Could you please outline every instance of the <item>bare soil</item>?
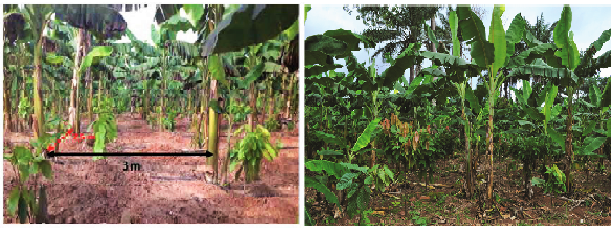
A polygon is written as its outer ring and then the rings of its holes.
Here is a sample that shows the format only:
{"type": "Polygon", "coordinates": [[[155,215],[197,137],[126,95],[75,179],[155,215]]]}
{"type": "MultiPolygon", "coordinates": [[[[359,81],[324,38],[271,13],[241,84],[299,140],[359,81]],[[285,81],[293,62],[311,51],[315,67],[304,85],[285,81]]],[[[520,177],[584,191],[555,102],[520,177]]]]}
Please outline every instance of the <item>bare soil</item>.
{"type": "MultiPolygon", "coordinates": [[[[223,223],[296,224],[298,216],[298,175],[299,169],[298,130],[290,131],[272,132],[272,142],[281,141],[283,145],[278,157],[272,162],[264,160],[260,175],[260,180],[250,185],[244,185],[244,178],[233,179],[235,174],[231,172],[229,185],[217,185],[206,183],[204,179],[212,170],[212,165],[207,165],[207,159],[198,157],[110,157],[106,159],[93,161],[91,157],[70,157],[58,158],[59,163],[52,163],[54,178],[51,182],[41,178],[43,184],[47,187],[48,211],[50,223],[173,223],[223,223]],[[141,165],[140,171],[123,171],[126,163],[137,163],[141,165]]],[[[176,152],[186,149],[194,149],[190,144],[193,133],[189,133],[189,119],[178,117],[175,132],[161,132],[153,129],[137,115],[123,114],[117,116],[118,138],[114,143],[107,144],[107,152],[176,152]]],[[[4,161],[3,191],[5,205],[10,191],[18,184],[13,167],[8,161],[4,161]]],[[[24,145],[32,137],[32,133],[14,133],[4,131],[4,146],[24,145]]],[[[87,152],[93,150],[88,145],[75,142],[67,142],[60,145],[60,151],[72,151],[87,152]]],[[[222,122],[220,129],[221,136],[219,142],[220,158],[224,159],[227,152],[226,123],[222,122]]],[[[17,218],[9,217],[5,211],[4,223],[18,223],[17,218]]],[[[90,121],[82,120],[81,130],[85,131],[90,121]]],[[[231,142],[236,142],[241,139],[233,138],[231,142]]],[[[32,179],[29,188],[34,188],[32,179]]]]}
{"type": "MultiPolygon", "coordinates": [[[[475,197],[467,199],[462,191],[463,161],[459,156],[437,161],[438,170],[434,173],[430,188],[425,188],[425,181],[414,173],[408,173],[406,180],[403,173],[396,172],[397,183],[392,184],[384,193],[373,191],[366,216],[370,225],[423,225],[462,226],[497,225],[505,226],[538,225],[552,226],[569,225],[588,225],[611,226],[611,164],[609,160],[604,161],[605,172],[597,169],[596,162],[592,162],[573,172],[575,184],[575,191],[572,195],[544,193],[542,188],[533,186],[533,199],[524,198],[523,174],[521,169],[509,164],[521,164],[510,159],[495,158],[495,174],[494,193],[498,198],[492,205],[478,206],[484,204],[475,197]],[[576,202],[568,201],[570,198],[576,202]]],[[[344,212],[335,216],[334,205],[327,202],[320,193],[310,187],[305,190],[305,199],[311,206],[308,210],[312,218],[320,225],[357,225],[361,216],[349,216],[344,212]]],[[[477,168],[478,174],[485,173],[485,168],[477,168]]],[[[543,177],[533,170],[532,176],[543,177]]],[[[485,190],[486,184],[481,184],[479,190],[485,190]]]]}

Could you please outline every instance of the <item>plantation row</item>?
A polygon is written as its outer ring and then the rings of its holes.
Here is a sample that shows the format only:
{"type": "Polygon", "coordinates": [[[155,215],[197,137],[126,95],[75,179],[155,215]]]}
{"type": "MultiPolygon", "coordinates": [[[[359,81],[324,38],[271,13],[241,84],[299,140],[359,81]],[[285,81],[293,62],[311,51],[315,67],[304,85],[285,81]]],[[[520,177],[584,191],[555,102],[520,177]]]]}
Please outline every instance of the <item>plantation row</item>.
{"type": "Polygon", "coordinates": [[[389,187],[409,185],[408,174],[416,174],[425,184],[426,190],[430,189],[433,172],[440,170],[435,163],[460,157],[463,162],[462,177],[454,186],[464,198],[478,200],[475,204],[482,212],[491,212],[500,193],[494,193],[503,182],[494,177],[495,164],[511,157],[521,164],[525,199],[534,198],[533,186],[542,187],[544,192],[572,198],[576,180],[572,174],[588,161],[596,162],[599,171],[611,171],[603,164],[611,155],[611,82],[610,77],[599,77],[599,69],[610,67],[611,51],[594,56],[611,37],[611,30],[606,30],[583,53],[577,50],[571,29],[571,8],[565,6],[553,34],[553,44],[540,41],[527,30],[521,14],[516,15],[505,32],[501,18],[505,6],[496,6],[493,11],[490,29],[486,31],[480,18],[468,7],[461,6],[448,14],[451,30],[451,50],[430,44],[439,44],[425,20],[422,25],[430,43],[412,43],[396,57],[384,54],[389,67],[381,74],[377,74],[373,60],[368,64],[359,62],[351,52],[376,46],[371,37],[346,30],[329,30],[323,34],[307,37],[305,43],[306,100],[305,117],[306,188],[317,190],[316,200],[305,203],[306,225],[323,224],[312,216],[322,214],[311,211],[313,204],[324,200],[334,208],[334,218],[346,212],[351,220],[357,215],[360,223],[367,223],[371,198],[386,192],[389,187]],[[410,83],[404,76],[404,71],[426,60],[431,61],[433,66],[421,69],[410,83]],[[470,43],[472,62],[462,59],[461,47],[470,43]],[[335,64],[332,58],[344,58],[346,65],[335,64]],[[346,66],[348,74],[334,70],[346,66]]]}
{"type": "MultiPolygon", "coordinates": [[[[122,5],[37,5],[13,6],[4,4],[4,107],[5,131],[18,132],[32,131],[34,136],[29,147],[15,146],[5,157],[19,170],[20,186],[14,188],[7,203],[8,214],[18,213],[20,221],[38,219],[38,206],[45,201],[43,192],[37,193],[25,184],[29,177],[37,179],[40,171],[50,180],[52,173],[50,163],[42,153],[51,143],[58,152],[60,147],[56,140],[70,129],[77,134],[85,132],[82,119],[87,120],[87,132],[94,134],[93,152],[107,152],[106,146],[117,138],[116,114],[137,113],[153,127],[174,132],[178,115],[190,118],[192,131],[196,132],[192,141],[193,147],[210,150],[214,155],[210,161],[214,168],[214,184],[220,184],[223,175],[238,167],[237,177],[244,172],[247,183],[257,179],[262,159],[273,160],[277,155],[279,149],[271,145],[269,132],[280,130],[283,123],[293,130],[297,111],[298,5],[168,5],[148,6],[156,7],[155,24],[151,24],[151,38],[146,41],[137,39],[128,28],[121,12],[122,5]],[[242,133],[245,137],[228,151],[222,172],[218,169],[220,131],[227,131],[227,138],[242,133]],[[177,33],[194,30],[198,38],[195,44],[177,40],[177,33]],[[259,36],[233,36],[236,30],[253,31],[257,28],[259,36]],[[123,36],[129,39],[129,43],[119,43],[123,36]],[[187,12],[187,16],[179,16],[181,10],[187,12]],[[226,129],[219,128],[225,119],[226,129]],[[238,129],[235,124],[246,124],[238,129]]],[[[141,5],[126,5],[126,11],[139,11],[141,5]]]]}

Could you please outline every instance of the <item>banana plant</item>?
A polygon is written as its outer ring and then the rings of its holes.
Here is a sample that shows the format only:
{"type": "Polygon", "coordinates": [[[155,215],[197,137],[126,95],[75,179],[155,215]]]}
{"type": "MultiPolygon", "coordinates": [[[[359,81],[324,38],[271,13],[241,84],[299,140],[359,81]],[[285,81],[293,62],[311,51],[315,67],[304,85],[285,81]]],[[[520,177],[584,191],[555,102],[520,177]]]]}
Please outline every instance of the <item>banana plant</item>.
{"type": "MultiPolygon", "coordinates": [[[[15,26],[9,29],[14,31],[22,37],[28,39],[32,39],[36,44],[33,51],[34,55],[34,74],[33,79],[34,115],[36,118],[36,125],[34,125],[34,135],[36,139],[44,133],[45,133],[41,91],[42,87],[43,51],[42,49],[45,41],[43,33],[52,15],[55,15],[56,19],[67,22],[74,27],[87,29],[93,31],[97,36],[110,37],[119,34],[126,26],[125,22],[121,16],[117,12],[110,8],[96,5],[54,5],[39,4],[35,5],[26,5],[17,12],[12,14],[18,14],[17,18],[21,18],[26,22],[28,26],[23,23],[10,23],[9,26],[15,26]]],[[[78,85],[78,81],[73,83],[73,89],[78,85]]],[[[80,66],[80,61],[76,61],[76,66],[80,66]]],[[[75,69],[76,72],[80,69],[75,69]]]]}
{"type": "Polygon", "coordinates": [[[581,143],[581,148],[575,147],[573,143],[573,122],[574,118],[573,109],[573,100],[575,100],[577,88],[583,84],[585,78],[595,76],[598,70],[602,68],[607,68],[611,66],[610,58],[611,52],[609,51],[596,58],[593,57],[611,37],[611,29],[603,31],[599,38],[591,44],[585,54],[581,56],[573,39],[573,34],[570,29],[572,20],[571,8],[565,4],[560,19],[553,33],[553,43],[542,43],[536,40],[531,34],[527,33],[524,39],[530,48],[515,58],[511,58],[509,66],[513,66],[510,76],[526,77],[537,74],[547,77],[556,85],[563,89],[566,95],[565,101],[566,117],[566,133],[562,134],[548,127],[547,132],[553,139],[555,143],[563,147],[566,153],[565,162],[566,192],[572,192],[573,182],[571,171],[576,149],[581,154],[587,151],[591,152],[601,146],[604,140],[595,140],[590,138],[587,142],[581,143]],[[535,61],[540,57],[544,61],[535,61]]]}
{"type": "MultiPolygon", "coordinates": [[[[485,113],[480,112],[478,117],[487,114],[488,120],[486,140],[490,169],[487,191],[488,200],[492,198],[493,182],[493,155],[494,145],[493,140],[494,118],[494,106],[498,97],[500,86],[506,76],[499,70],[508,65],[515,44],[521,41],[524,33],[525,23],[520,14],[516,15],[507,31],[503,29],[501,18],[504,11],[504,5],[495,5],[493,12],[489,34],[486,38],[486,31],[480,18],[468,7],[461,5],[457,9],[457,22],[463,38],[471,44],[471,55],[474,63],[467,63],[459,57],[459,41],[454,41],[454,51],[453,55],[425,51],[414,54],[413,56],[431,59],[435,65],[445,67],[445,73],[435,68],[425,69],[429,74],[438,77],[444,77],[445,81],[449,80],[454,82],[455,87],[464,100],[468,100],[473,108],[480,108],[476,102],[477,98],[473,97],[468,87],[462,85],[468,77],[480,76],[482,70],[486,70],[488,74],[485,78],[487,93],[487,101],[484,107],[485,113]]],[[[452,16],[452,30],[452,34],[456,30],[455,17],[452,16]]],[[[467,155],[466,161],[472,161],[472,157],[467,155]]],[[[465,129],[465,135],[470,136],[470,131],[465,129]]],[[[472,182],[470,178],[466,180],[472,182]]]]}
{"type": "Polygon", "coordinates": [[[35,70],[33,76],[34,90],[33,88],[34,112],[37,124],[34,127],[34,137],[37,138],[44,133],[44,122],[42,112],[41,85],[42,75],[42,58],[43,36],[43,31],[49,19],[53,13],[53,7],[49,5],[27,5],[18,12],[14,13],[13,19],[20,18],[24,23],[9,23],[8,26],[14,26],[12,27],[6,28],[20,34],[14,38],[22,37],[32,39],[36,44],[33,51],[34,61],[33,65],[35,70]],[[26,29],[26,23],[27,23],[30,29],[26,29]]]}

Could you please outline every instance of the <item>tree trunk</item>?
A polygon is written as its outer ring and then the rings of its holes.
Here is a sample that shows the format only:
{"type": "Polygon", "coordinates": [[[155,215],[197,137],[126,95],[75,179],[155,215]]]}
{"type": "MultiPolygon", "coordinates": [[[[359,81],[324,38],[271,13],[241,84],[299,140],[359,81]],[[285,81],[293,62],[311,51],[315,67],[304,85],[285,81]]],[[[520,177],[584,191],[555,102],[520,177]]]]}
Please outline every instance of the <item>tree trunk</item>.
{"type": "Polygon", "coordinates": [[[289,75],[287,72],[287,68],[285,68],[286,73],[285,71],[284,75],[288,76],[289,84],[289,88],[287,92],[288,93],[287,100],[286,112],[286,117],[287,119],[291,119],[294,117],[290,114],[292,113],[290,109],[291,109],[291,104],[294,99],[294,93],[293,93],[295,81],[296,80],[295,75],[289,75]]]}
{"type": "Polygon", "coordinates": [[[473,192],[474,176],[474,172],[472,164],[472,160],[475,160],[472,156],[471,145],[471,136],[470,131],[471,125],[469,121],[467,120],[463,110],[462,117],[466,123],[464,127],[465,147],[466,158],[465,171],[466,194],[466,198],[470,198],[471,197],[473,192]]]}
{"type": "Polygon", "coordinates": [[[76,38],[77,42],[77,47],[75,55],[74,68],[73,73],[73,77],[71,85],[70,103],[69,112],[69,123],[72,125],[73,133],[78,134],[80,133],[80,129],[78,117],[78,110],[79,102],[78,98],[79,94],[78,88],[79,89],[80,72],[79,68],[81,64],[83,56],[86,52],[85,42],[86,30],[82,29],[78,29],[78,33],[76,38]]]}
{"type": "Polygon", "coordinates": [[[89,94],[87,102],[88,108],[88,117],[91,124],[93,121],[93,113],[92,115],[93,109],[93,74],[90,73],[88,77],[89,90],[89,94]]]}
{"type": "MultiPolygon", "coordinates": [[[[432,16],[431,21],[431,26],[433,33],[436,29],[435,16],[432,16]]],[[[437,44],[433,42],[432,43],[432,48],[431,46],[432,52],[436,53],[437,51],[436,46],[437,44]]],[[[436,100],[434,97],[432,100],[432,105],[433,107],[436,106],[436,100]]],[[[434,76],[433,81],[436,81],[437,79],[437,77],[435,77],[434,76]]]]}
{"type": "MultiPolygon", "coordinates": [[[[207,87],[208,89],[208,85],[206,85],[207,80],[203,79],[202,91],[201,98],[201,113],[205,114],[206,113],[208,112],[208,101],[207,97],[208,93],[207,87]]],[[[207,143],[208,145],[208,136],[209,138],[208,130],[209,120],[208,115],[203,115],[205,119],[204,125],[200,127],[202,128],[200,132],[202,136],[203,142],[207,143]]],[[[203,74],[203,78],[209,77],[208,76],[208,72],[207,74],[203,74]]],[[[207,82],[210,84],[211,86],[211,82],[207,82]]]]}
{"type": "MultiPolygon", "coordinates": [[[[6,84],[4,86],[4,113],[6,118],[5,127],[5,133],[8,129],[8,131],[13,131],[12,126],[12,118],[11,113],[12,111],[11,106],[11,102],[10,98],[11,94],[11,89],[9,86],[8,88],[6,84]]],[[[7,76],[6,71],[5,73],[5,77],[7,76]]],[[[7,82],[6,78],[5,78],[5,82],[7,82]]]]}
{"type": "MultiPolygon", "coordinates": [[[[211,108],[209,106],[208,111],[209,122],[208,131],[209,136],[207,146],[208,148],[213,154],[212,160],[210,161],[213,165],[213,179],[214,184],[219,184],[218,162],[219,158],[218,139],[219,123],[217,122],[222,119],[220,114],[219,114],[211,108]]],[[[218,84],[216,79],[211,78],[210,90],[209,95],[209,99],[217,99],[218,95],[217,88],[218,84]]],[[[223,5],[214,5],[215,12],[214,23],[213,27],[221,21],[221,16],[223,13],[223,5]]],[[[222,106],[222,101],[217,100],[220,102],[219,106],[222,106]]],[[[212,27],[210,31],[214,31],[212,27]]]]}
{"type": "Polygon", "coordinates": [[[523,169],[524,173],[524,187],[525,191],[524,196],[527,200],[530,200],[532,198],[533,192],[530,183],[530,177],[531,173],[530,164],[528,161],[524,161],[524,165],[523,169]]]}
{"type": "Polygon", "coordinates": [[[251,127],[252,131],[255,131],[257,124],[257,119],[258,121],[257,115],[256,104],[257,100],[257,96],[255,88],[255,83],[251,83],[249,91],[249,101],[252,112],[249,116],[248,118],[249,124],[251,127]]]}
{"type": "Polygon", "coordinates": [[[415,77],[415,70],[414,65],[411,65],[410,70],[410,79],[409,83],[412,83],[415,77]]]}
{"type": "MultiPolygon", "coordinates": [[[[208,109],[209,122],[208,131],[209,135],[208,142],[207,146],[209,151],[213,153],[213,155],[209,163],[213,165],[213,176],[212,180],[214,184],[218,184],[218,162],[219,158],[218,143],[218,133],[219,127],[218,122],[219,118],[219,114],[210,107],[208,109]]],[[[209,94],[209,98],[217,98],[217,80],[213,79],[211,81],[211,86],[209,94]]]]}
{"type": "MultiPolygon", "coordinates": [[[[274,118],[275,99],[274,93],[272,85],[272,79],[269,79],[269,85],[268,83],[269,91],[269,105],[268,110],[269,108],[267,120],[268,119],[274,118]]],[[[276,76],[275,72],[274,74],[273,72],[273,78],[276,76]]],[[[284,86],[282,86],[283,87],[284,89],[284,86]]],[[[281,84],[283,85],[283,83],[281,84]]]]}
{"type": "MultiPolygon", "coordinates": [[[[15,124],[16,130],[14,131],[19,132],[23,131],[23,129],[20,116],[19,113],[19,102],[20,102],[23,95],[25,93],[23,89],[22,90],[18,90],[16,93],[16,100],[14,109],[14,113],[16,116],[15,124]]],[[[22,69],[22,80],[24,75],[25,77],[25,73],[22,69]]],[[[19,82],[18,80],[19,78],[14,79],[17,80],[18,87],[19,89],[19,82]]]]}
{"type": "Polygon", "coordinates": [[[148,84],[149,80],[145,80],[144,82],[145,86],[144,99],[144,104],[143,115],[142,115],[144,120],[147,120],[148,115],[149,117],[150,95],[150,89],[148,84]]]}
{"type": "MultiPolygon", "coordinates": [[[[41,36],[37,44],[34,48],[34,72],[33,85],[34,113],[37,119],[32,121],[34,121],[33,133],[34,131],[34,138],[38,138],[45,132],[44,127],[44,120],[42,102],[42,69],[43,59],[42,47],[43,41],[41,36]]],[[[39,150],[36,151],[36,156],[38,156],[39,150]]]]}
{"type": "Polygon", "coordinates": [[[189,89],[187,93],[188,98],[187,105],[187,116],[190,117],[189,120],[191,124],[191,117],[192,103],[191,104],[192,96],[191,89],[189,89]]]}
{"type": "MultiPolygon", "coordinates": [[[[163,119],[164,115],[164,111],[165,105],[164,107],[165,93],[166,88],[165,85],[165,78],[166,78],[164,73],[162,73],[161,93],[160,108],[160,112],[158,118],[160,131],[164,132],[163,119]]],[[[162,72],[164,72],[164,70],[162,67],[162,72]]]]}
{"type": "MultiPolygon", "coordinates": [[[[493,197],[493,189],[494,177],[493,172],[494,168],[493,155],[493,149],[494,145],[493,140],[493,115],[491,114],[487,116],[489,116],[489,123],[487,141],[486,145],[487,144],[488,145],[487,152],[489,156],[490,163],[489,174],[489,178],[487,190],[487,196],[490,201],[493,197]]],[[[490,110],[493,110],[493,104],[494,103],[490,102],[490,110]]],[[[489,112],[492,113],[494,112],[489,112]]]]}
{"type": "Polygon", "coordinates": [[[574,159],[574,155],[572,147],[572,139],[573,135],[572,130],[573,120],[572,105],[574,93],[574,87],[567,87],[567,92],[569,93],[568,100],[569,100],[568,104],[567,115],[567,135],[565,145],[565,150],[567,154],[565,160],[566,158],[566,163],[565,173],[566,179],[565,184],[567,193],[572,193],[573,184],[572,183],[572,178],[571,169],[574,159]]]}

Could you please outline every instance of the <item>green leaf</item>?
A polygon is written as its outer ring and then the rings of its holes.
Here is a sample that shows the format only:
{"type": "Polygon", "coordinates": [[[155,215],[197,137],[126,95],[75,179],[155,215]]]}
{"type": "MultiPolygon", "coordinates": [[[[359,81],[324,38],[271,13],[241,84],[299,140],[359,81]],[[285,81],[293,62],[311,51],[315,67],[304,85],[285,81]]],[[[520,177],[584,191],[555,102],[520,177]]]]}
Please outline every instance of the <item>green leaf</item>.
{"type": "Polygon", "coordinates": [[[384,170],[382,169],[378,170],[377,169],[377,174],[381,180],[381,181],[386,182],[386,175],[384,170]]]}
{"type": "Polygon", "coordinates": [[[360,174],[354,173],[347,173],[343,175],[337,185],[336,184],[336,189],[339,190],[343,190],[347,188],[351,185],[353,184],[353,179],[357,177],[360,174]]]}
{"type": "Polygon", "coordinates": [[[30,169],[30,165],[28,164],[19,164],[18,167],[20,175],[20,180],[23,184],[24,183],[28,180],[30,174],[29,173],[30,169]]]}
{"type": "Polygon", "coordinates": [[[608,121],[607,122],[607,126],[610,128],[606,128],[610,130],[608,131],[607,132],[607,137],[611,137],[611,119],[610,117],[608,121]]]}
{"type": "Polygon", "coordinates": [[[393,172],[389,169],[387,165],[385,165],[384,169],[386,174],[390,177],[391,180],[394,180],[394,176],[393,172]]]}
{"type": "Polygon", "coordinates": [[[6,208],[7,212],[10,216],[14,216],[17,210],[19,198],[21,197],[19,187],[16,186],[11,192],[9,195],[7,202],[7,206],[6,208]]]}
{"type": "Polygon", "coordinates": [[[342,162],[338,164],[340,164],[348,169],[352,170],[356,170],[361,172],[363,173],[367,173],[369,168],[367,167],[359,167],[359,165],[347,163],[342,162]]]}
{"type": "Polygon", "coordinates": [[[376,118],[370,122],[368,126],[360,136],[351,150],[355,152],[363,148],[369,144],[370,142],[371,135],[374,130],[378,125],[381,119],[382,118],[376,118]]]}
{"type": "Polygon", "coordinates": [[[305,188],[309,188],[310,187],[315,189],[324,194],[328,202],[336,204],[340,207],[340,203],[338,199],[325,185],[320,183],[317,179],[314,178],[309,176],[305,176],[305,188]]]}
{"type": "MultiPolygon", "coordinates": [[[[26,194],[23,195],[26,201],[26,202],[30,208],[30,212],[35,213],[39,212],[38,211],[38,207],[39,207],[37,203],[36,196],[34,190],[27,190],[26,194]]],[[[41,187],[43,187],[42,185],[41,187]]],[[[35,216],[36,218],[36,215],[35,216]]]]}
{"type": "MultiPolygon", "coordinates": [[[[248,88],[250,84],[254,82],[261,76],[265,66],[264,62],[255,66],[251,69],[249,71],[245,77],[245,80],[241,81],[238,82],[239,88],[248,88]]],[[[221,65],[219,69],[218,70],[223,71],[223,67],[221,65]]]]}
{"type": "MultiPolygon", "coordinates": [[[[177,14],[175,14],[165,21],[160,25],[161,31],[164,31],[164,33],[180,31],[184,31],[185,32],[193,28],[191,21],[177,14]]],[[[170,39],[173,40],[175,39],[170,39]]]]}
{"type": "Polygon", "coordinates": [[[541,185],[545,184],[545,180],[538,177],[533,176],[531,180],[531,185],[534,186],[543,186],[541,185]]]}
{"type": "Polygon", "coordinates": [[[329,175],[333,175],[337,178],[335,179],[340,179],[343,175],[350,172],[350,170],[346,168],[347,167],[338,163],[322,160],[312,160],[305,163],[305,168],[311,171],[316,172],[324,171],[329,175]]]}
{"type": "Polygon", "coordinates": [[[602,93],[601,93],[600,89],[597,88],[596,84],[592,84],[589,88],[589,95],[590,103],[595,107],[599,107],[601,103],[600,101],[602,97],[602,93]]]}
{"type": "Polygon", "coordinates": [[[506,57],[506,44],[505,31],[502,22],[501,17],[505,10],[504,5],[495,5],[492,15],[492,21],[491,23],[488,40],[494,45],[494,56],[493,71],[493,75],[496,75],[498,73],[498,69],[504,66],[505,61],[506,57]]]}
{"type": "Polygon", "coordinates": [[[357,205],[357,209],[360,210],[364,210],[368,207],[370,200],[370,190],[368,189],[369,188],[365,186],[361,189],[360,189],[356,199],[357,205]]]}
{"type": "Polygon", "coordinates": [[[412,66],[420,64],[423,58],[418,55],[416,47],[419,47],[419,44],[411,43],[408,48],[407,48],[395,58],[390,67],[385,70],[377,80],[377,87],[369,89],[363,89],[369,91],[373,91],[379,88],[386,87],[391,88],[400,78],[404,76],[405,71],[412,66]]]}
{"type": "Polygon", "coordinates": [[[105,128],[101,128],[96,131],[95,134],[95,140],[93,150],[95,152],[104,152],[105,148],[106,130],[105,128]]]}
{"type": "Polygon", "coordinates": [[[48,160],[44,160],[44,161],[39,162],[38,167],[39,170],[47,179],[52,180],[53,178],[53,174],[52,167],[49,161],[48,160]]]}
{"type": "Polygon", "coordinates": [[[597,123],[595,120],[589,120],[588,123],[589,123],[587,127],[584,130],[582,136],[586,136],[592,133],[593,132],[595,127],[597,123]]]}
{"type": "Polygon", "coordinates": [[[188,17],[189,22],[191,23],[194,28],[196,28],[200,25],[205,24],[207,23],[200,23],[200,18],[201,20],[203,13],[204,15],[204,8],[202,4],[183,4],[182,8],[183,8],[188,17]]]}
{"type": "Polygon", "coordinates": [[[308,37],[305,41],[305,66],[318,64],[324,66],[333,64],[332,56],[340,56],[344,54],[349,47],[347,43],[332,37],[323,35],[314,35],[308,37]]]}
{"type": "Polygon", "coordinates": [[[342,151],[334,150],[320,150],[316,153],[319,155],[328,156],[332,155],[334,156],[338,156],[343,155],[342,151]]]}
{"type": "Polygon", "coordinates": [[[197,43],[204,43],[203,56],[209,56],[213,54],[239,51],[243,48],[252,45],[265,42],[275,37],[285,30],[292,26],[299,16],[299,6],[292,4],[272,4],[266,5],[246,4],[226,17],[220,22],[216,24],[216,28],[208,35],[199,37],[197,43]],[[237,36],[238,32],[243,35],[237,36]],[[204,37],[207,40],[203,41],[204,37]]]}
{"type": "Polygon", "coordinates": [[[564,136],[556,131],[550,127],[548,127],[547,132],[547,134],[551,137],[553,141],[561,147],[564,148],[565,146],[565,140],[564,136]]]}
{"type": "Polygon", "coordinates": [[[543,112],[545,116],[545,120],[544,127],[547,128],[547,124],[552,117],[552,107],[554,100],[557,95],[558,91],[558,86],[556,85],[552,85],[550,89],[547,93],[546,99],[545,100],[545,104],[543,110],[543,112]]]}
{"type": "Polygon", "coordinates": [[[304,11],[304,21],[306,24],[307,14],[311,9],[311,4],[305,4],[304,11]]]}
{"type": "Polygon", "coordinates": [[[599,148],[606,142],[608,138],[606,137],[589,137],[584,140],[584,146],[579,149],[575,154],[576,155],[595,155],[593,151],[599,148]]]}
{"type": "Polygon", "coordinates": [[[521,126],[526,125],[534,126],[534,124],[532,122],[524,120],[518,120],[518,124],[521,126]]]}
{"type": "Polygon", "coordinates": [[[161,42],[161,36],[160,34],[161,30],[158,30],[155,25],[156,24],[151,24],[151,37],[152,41],[156,44],[160,44],[161,42]]]}
{"type": "Polygon", "coordinates": [[[532,107],[525,107],[524,106],[523,111],[527,113],[530,117],[531,118],[538,121],[542,121],[545,120],[545,116],[544,114],[539,112],[536,108],[532,107]]]}
{"type": "Polygon", "coordinates": [[[22,192],[19,199],[18,204],[18,217],[21,224],[25,224],[28,217],[28,205],[26,200],[23,195],[26,193],[22,192]]]}
{"type": "Polygon", "coordinates": [[[364,44],[364,47],[369,48],[375,48],[375,43],[367,37],[358,34],[354,34],[351,30],[338,29],[336,30],[327,30],[323,35],[331,37],[344,42],[348,45],[348,49],[344,50],[344,54],[334,56],[338,58],[343,58],[349,56],[351,53],[351,51],[360,51],[361,49],[359,46],[360,43],[364,44]]]}
{"type": "Polygon", "coordinates": [[[348,199],[352,197],[354,193],[358,190],[358,184],[356,183],[354,183],[349,186],[348,193],[346,198],[348,198],[348,199]]]}
{"type": "Polygon", "coordinates": [[[519,43],[524,36],[525,32],[525,27],[526,23],[523,18],[520,12],[514,18],[506,32],[505,37],[508,42],[514,44],[519,43]]]}
{"type": "Polygon", "coordinates": [[[80,69],[79,71],[83,71],[87,68],[91,66],[95,57],[100,57],[109,56],[113,51],[113,47],[109,46],[96,46],[85,56],[81,64],[80,69]]]}
{"type": "Polygon", "coordinates": [[[524,104],[527,104],[527,101],[530,96],[532,93],[532,89],[528,80],[522,80],[523,88],[522,86],[523,96],[524,104]]]}
{"type": "Polygon", "coordinates": [[[601,102],[599,107],[609,107],[611,104],[611,99],[610,101],[611,95],[611,77],[610,79],[609,77],[608,82],[604,90],[603,89],[602,97],[600,101],[601,102]]]}
{"type": "Polygon", "coordinates": [[[479,101],[476,96],[473,92],[472,88],[469,86],[468,85],[465,89],[466,99],[470,104],[471,109],[474,111],[480,111],[482,108],[480,104],[479,105],[479,101]]]}
{"type": "Polygon", "coordinates": [[[19,164],[28,165],[32,159],[33,157],[32,152],[28,149],[22,146],[18,146],[13,149],[14,156],[19,164]]]}
{"type": "MultiPolygon", "coordinates": [[[[218,55],[208,56],[209,59],[208,68],[211,73],[211,75],[214,79],[218,81],[224,85],[229,88],[230,86],[229,82],[226,79],[225,70],[222,63],[222,59],[218,55]]],[[[257,74],[259,76],[264,68],[263,64],[261,64],[252,69],[260,72],[253,72],[253,73],[250,71],[247,76],[253,78],[253,74],[257,74]]]]}
{"type": "Polygon", "coordinates": [[[48,207],[47,200],[47,193],[45,185],[41,185],[38,191],[39,191],[38,196],[39,198],[37,202],[35,196],[35,191],[31,191],[32,200],[31,205],[34,206],[32,211],[36,213],[37,223],[47,223],[48,218],[45,214],[47,213],[47,205],[48,207]]]}
{"type": "Polygon", "coordinates": [[[54,65],[63,64],[66,60],[67,58],[64,56],[59,56],[52,53],[48,53],[45,59],[46,64],[54,65]]]}
{"type": "Polygon", "coordinates": [[[565,4],[561,16],[560,20],[558,20],[558,23],[553,32],[553,40],[559,50],[555,52],[555,56],[562,58],[562,64],[568,68],[568,69],[573,70],[580,64],[580,56],[575,44],[573,40],[573,34],[570,30],[572,19],[572,13],[570,8],[568,4],[565,4]]]}
{"type": "MultiPolygon", "coordinates": [[[[305,214],[305,226],[315,226],[316,224],[317,223],[313,220],[308,212],[306,207],[304,208],[305,214]]],[[[306,12],[305,14],[305,21],[306,19],[306,12]]]]}
{"type": "Polygon", "coordinates": [[[423,23],[425,30],[427,34],[427,36],[430,42],[434,44],[438,44],[438,40],[437,42],[436,37],[430,27],[427,23],[427,20],[424,20],[423,23]]]}
{"type": "Polygon", "coordinates": [[[275,149],[268,143],[265,144],[266,152],[267,150],[269,154],[269,158],[268,156],[267,160],[271,161],[275,158],[277,157],[277,153],[275,149]]]}
{"type": "Polygon", "coordinates": [[[327,133],[320,131],[316,131],[315,134],[315,136],[326,143],[336,145],[343,147],[347,145],[346,141],[344,138],[336,137],[335,135],[327,133]]]}
{"type": "Polygon", "coordinates": [[[605,43],[609,41],[611,37],[611,29],[610,29],[603,31],[599,38],[591,44],[590,44],[589,48],[594,47],[595,51],[594,53],[600,51],[605,43]]]}
{"type": "Polygon", "coordinates": [[[471,11],[470,7],[464,6],[458,6],[457,9],[459,21],[460,26],[462,34],[462,38],[466,41],[471,42],[471,56],[475,61],[477,65],[483,68],[490,65],[494,63],[494,44],[487,41],[485,33],[485,29],[481,20],[475,13],[471,11]]]}
{"type": "Polygon", "coordinates": [[[372,176],[368,176],[364,181],[364,185],[365,184],[369,185],[373,183],[373,178],[372,176]]]}
{"type": "Polygon", "coordinates": [[[32,175],[36,174],[37,173],[38,173],[39,168],[38,163],[37,163],[33,161],[35,163],[30,164],[29,171],[28,173],[32,175]]]}
{"type": "Polygon", "coordinates": [[[451,10],[449,17],[449,22],[451,30],[452,36],[453,48],[452,54],[455,56],[459,57],[460,53],[460,43],[458,37],[458,19],[455,11],[451,10]]]}

